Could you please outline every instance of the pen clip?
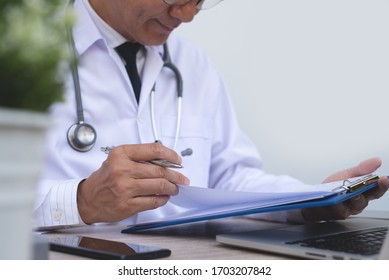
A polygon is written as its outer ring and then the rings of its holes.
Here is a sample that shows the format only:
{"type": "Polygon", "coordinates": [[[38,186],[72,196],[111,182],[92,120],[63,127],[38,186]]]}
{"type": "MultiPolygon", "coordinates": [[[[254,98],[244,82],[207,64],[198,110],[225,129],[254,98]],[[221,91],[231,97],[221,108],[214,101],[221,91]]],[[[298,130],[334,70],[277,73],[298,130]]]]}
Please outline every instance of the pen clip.
{"type": "Polygon", "coordinates": [[[370,184],[379,179],[379,176],[375,174],[370,174],[354,181],[350,181],[349,179],[344,180],[342,186],[336,188],[332,190],[334,192],[341,193],[341,194],[354,192],[370,184]]]}
{"type": "Polygon", "coordinates": [[[108,146],[104,147],[101,147],[100,150],[106,154],[108,154],[111,150],[113,147],[114,146],[108,146]]]}

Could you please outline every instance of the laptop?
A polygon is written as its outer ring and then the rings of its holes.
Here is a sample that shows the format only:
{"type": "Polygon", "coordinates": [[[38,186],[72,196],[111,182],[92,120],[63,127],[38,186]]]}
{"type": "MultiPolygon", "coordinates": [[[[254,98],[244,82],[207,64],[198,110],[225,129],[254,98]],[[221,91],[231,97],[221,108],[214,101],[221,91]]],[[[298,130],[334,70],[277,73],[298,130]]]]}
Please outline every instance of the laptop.
{"type": "Polygon", "coordinates": [[[245,248],[253,250],[257,250],[307,259],[333,259],[338,260],[349,259],[359,259],[363,260],[374,259],[389,259],[389,217],[386,219],[352,218],[342,221],[325,222],[316,224],[296,225],[287,225],[278,227],[247,232],[220,234],[216,236],[216,241],[223,244],[245,248]]]}

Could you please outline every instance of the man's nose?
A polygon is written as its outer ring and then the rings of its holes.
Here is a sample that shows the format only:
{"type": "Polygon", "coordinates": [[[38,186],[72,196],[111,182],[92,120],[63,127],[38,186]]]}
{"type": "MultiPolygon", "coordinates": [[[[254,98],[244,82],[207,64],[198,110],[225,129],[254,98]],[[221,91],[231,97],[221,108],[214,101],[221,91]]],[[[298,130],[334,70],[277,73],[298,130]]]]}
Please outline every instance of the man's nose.
{"type": "Polygon", "coordinates": [[[171,16],[178,19],[182,22],[191,22],[195,16],[198,12],[197,5],[198,1],[196,0],[192,0],[182,5],[174,5],[169,8],[169,12],[170,16],[171,16]]]}

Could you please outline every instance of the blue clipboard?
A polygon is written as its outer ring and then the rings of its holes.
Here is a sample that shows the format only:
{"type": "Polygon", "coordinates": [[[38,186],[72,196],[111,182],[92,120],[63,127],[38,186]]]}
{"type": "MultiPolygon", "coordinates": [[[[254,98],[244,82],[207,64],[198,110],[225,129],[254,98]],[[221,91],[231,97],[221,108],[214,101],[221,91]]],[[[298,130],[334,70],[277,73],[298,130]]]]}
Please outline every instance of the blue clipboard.
{"type": "Polygon", "coordinates": [[[375,175],[370,175],[349,185],[345,185],[341,186],[335,190],[334,194],[325,198],[309,200],[299,202],[280,205],[256,208],[248,210],[237,210],[233,212],[208,214],[207,215],[189,218],[177,219],[170,221],[155,222],[130,226],[120,232],[125,233],[131,233],[153,229],[195,222],[232,217],[242,216],[261,213],[281,211],[316,207],[331,206],[338,204],[373,188],[378,185],[379,176],[375,175]]]}

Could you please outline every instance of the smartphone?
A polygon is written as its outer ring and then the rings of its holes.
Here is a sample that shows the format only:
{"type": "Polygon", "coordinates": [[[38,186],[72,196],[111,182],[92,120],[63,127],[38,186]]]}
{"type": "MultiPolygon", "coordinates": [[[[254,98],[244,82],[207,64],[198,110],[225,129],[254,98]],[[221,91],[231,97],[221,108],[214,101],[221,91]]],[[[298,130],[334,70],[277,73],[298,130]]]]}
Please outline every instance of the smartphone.
{"type": "Polygon", "coordinates": [[[138,244],[127,243],[89,237],[79,236],[64,236],[62,237],[49,238],[50,250],[64,253],[77,255],[94,259],[101,259],[110,260],[119,259],[124,260],[129,259],[138,260],[142,260],[160,258],[170,256],[171,252],[170,250],[157,247],[146,246],[138,244]]]}

